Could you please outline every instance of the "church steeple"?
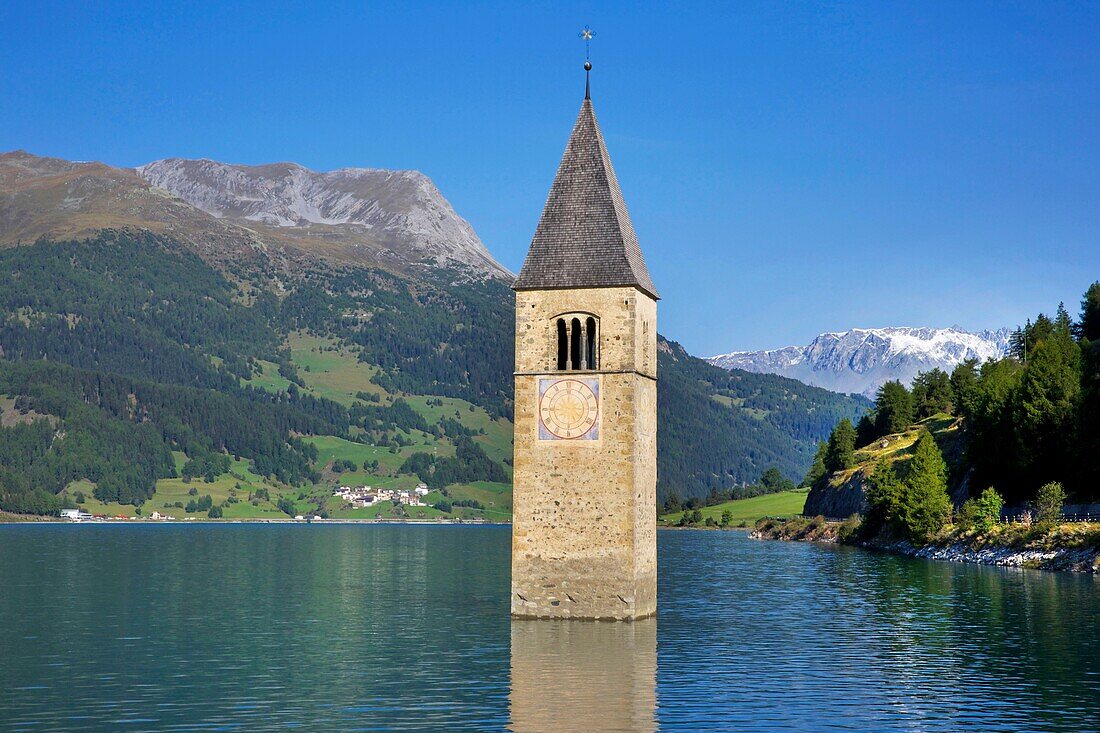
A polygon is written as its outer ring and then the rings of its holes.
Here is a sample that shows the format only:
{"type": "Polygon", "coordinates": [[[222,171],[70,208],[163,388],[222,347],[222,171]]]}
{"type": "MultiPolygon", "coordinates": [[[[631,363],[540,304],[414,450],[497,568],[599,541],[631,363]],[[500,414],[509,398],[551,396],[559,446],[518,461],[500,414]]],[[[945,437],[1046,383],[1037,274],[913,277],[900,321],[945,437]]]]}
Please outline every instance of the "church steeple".
{"type": "Polygon", "coordinates": [[[513,287],[518,290],[613,287],[633,285],[655,299],[659,297],[648,272],[593,108],[587,76],[591,65],[586,61],[586,94],[523,267],[513,287]]]}
{"type": "MultiPolygon", "coordinates": [[[[656,612],[657,346],[657,295],[641,253],[590,99],[590,84],[585,96],[529,251],[516,284],[512,563],[511,613],[516,617],[636,620],[656,612]]],[[[587,27],[581,38],[592,37],[587,27]]]]}

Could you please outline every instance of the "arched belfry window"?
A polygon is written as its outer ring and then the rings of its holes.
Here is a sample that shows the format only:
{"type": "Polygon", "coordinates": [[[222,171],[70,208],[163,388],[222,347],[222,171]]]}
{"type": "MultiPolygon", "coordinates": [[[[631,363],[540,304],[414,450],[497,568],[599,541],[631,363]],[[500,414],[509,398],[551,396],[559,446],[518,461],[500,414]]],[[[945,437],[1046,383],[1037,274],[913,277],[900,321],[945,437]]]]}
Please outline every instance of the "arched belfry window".
{"type": "Polygon", "coordinates": [[[557,344],[556,355],[557,369],[564,372],[568,367],[568,341],[566,321],[560,317],[556,323],[556,330],[557,344]]]}
{"type": "Polygon", "coordinates": [[[596,323],[595,318],[590,316],[585,321],[586,347],[584,359],[588,369],[597,369],[596,348],[597,344],[596,331],[596,323]]]}
{"type": "Polygon", "coordinates": [[[552,328],[555,338],[555,368],[560,371],[594,370],[599,368],[599,318],[589,314],[579,313],[577,314],[564,314],[556,317],[552,328]]]}

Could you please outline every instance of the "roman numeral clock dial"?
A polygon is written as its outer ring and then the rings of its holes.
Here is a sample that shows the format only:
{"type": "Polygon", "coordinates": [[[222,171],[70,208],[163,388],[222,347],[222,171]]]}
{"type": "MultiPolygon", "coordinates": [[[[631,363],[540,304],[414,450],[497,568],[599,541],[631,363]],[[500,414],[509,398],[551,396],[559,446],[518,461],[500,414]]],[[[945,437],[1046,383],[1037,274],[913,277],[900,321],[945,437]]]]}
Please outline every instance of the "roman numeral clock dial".
{"type": "Polygon", "coordinates": [[[586,379],[568,378],[564,379],[540,379],[539,416],[539,439],[544,440],[598,440],[599,410],[599,379],[586,379]]]}

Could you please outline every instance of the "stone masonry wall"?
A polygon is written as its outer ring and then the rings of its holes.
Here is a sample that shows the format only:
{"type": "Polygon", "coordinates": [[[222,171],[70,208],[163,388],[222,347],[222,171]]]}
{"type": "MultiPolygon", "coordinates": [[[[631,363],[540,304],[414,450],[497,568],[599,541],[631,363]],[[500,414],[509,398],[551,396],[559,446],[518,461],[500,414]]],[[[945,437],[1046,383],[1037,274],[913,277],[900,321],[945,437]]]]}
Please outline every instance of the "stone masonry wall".
{"type": "Polygon", "coordinates": [[[603,619],[636,619],[656,612],[655,488],[656,480],[656,302],[633,288],[517,292],[514,495],[512,565],[512,611],[515,616],[603,619]],[[571,372],[600,379],[600,413],[599,440],[538,440],[538,377],[568,374],[555,371],[556,349],[555,316],[575,312],[590,312],[600,318],[600,371],[571,372]]]}

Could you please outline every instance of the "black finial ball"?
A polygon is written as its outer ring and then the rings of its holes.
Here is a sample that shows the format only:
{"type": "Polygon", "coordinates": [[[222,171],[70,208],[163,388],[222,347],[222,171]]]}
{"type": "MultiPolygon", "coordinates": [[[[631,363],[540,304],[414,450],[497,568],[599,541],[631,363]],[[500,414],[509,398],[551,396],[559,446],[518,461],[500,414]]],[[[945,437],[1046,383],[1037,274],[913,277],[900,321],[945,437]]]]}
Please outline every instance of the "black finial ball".
{"type": "Polygon", "coordinates": [[[591,62],[586,60],[584,64],[584,69],[589,72],[592,68],[592,66],[591,62]]]}

